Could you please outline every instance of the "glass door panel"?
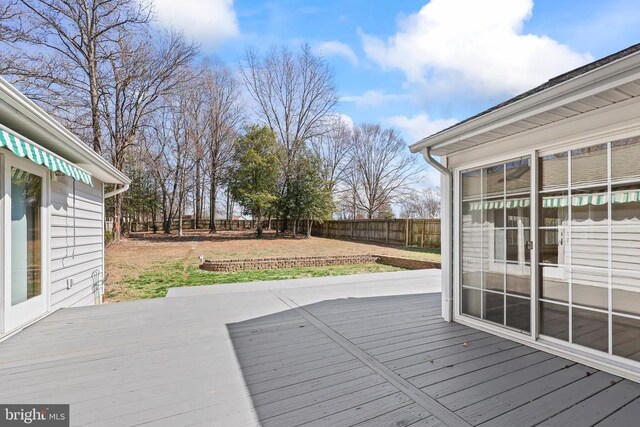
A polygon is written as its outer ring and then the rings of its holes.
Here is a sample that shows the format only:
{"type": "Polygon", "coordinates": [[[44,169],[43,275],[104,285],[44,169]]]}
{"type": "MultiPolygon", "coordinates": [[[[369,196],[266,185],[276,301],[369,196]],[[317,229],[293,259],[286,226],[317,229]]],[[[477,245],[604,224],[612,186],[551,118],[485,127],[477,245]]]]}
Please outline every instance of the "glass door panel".
{"type": "Polygon", "coordinates": [[[540,335],[556,338],[608,354],[640,361],[640,345],[637,338],[640,330],[640,175],[634,155],[640,152],[640,138],[636,137],[544,156],[539,159],[540,208],[539,253],[539,314],[540,335]]]}
{"type": "Polygon", "coordinates": [[[531,157],[523,157],[502,163],[464,172],[462,178],[461,257],[462,261],[461,300],[461,310],[463,314],[526,332],[530,331],[531,278],[530,249],[529,241],[531,237],[530,225],[531,207],[530,187],[531,183],[531,157]]]}
{"type": "Polygon", "coordinates": [[[7,239],[4,246],[8,255],[5,264],[6,269],[4,289],[5,293],[4,310],[4,332],[8,332],[32,321],[46,312],[47,306],[46,284],[43,279],[47,260],[42,257],[46,246],[42,237],[46,235],[46,220],[44,204],[45,196],[44,191],[45,177],[44,172],[30,165],[21,166],[24,162],[20,159],[5,159],[5,182],[4,186],[6,198],[5,203],[5,225],[7,239]]]}
{"type": "Polygon", "coordinates": [[[42,178],[17,168],[12,168],[11,173],[11,306],[17,305],[42,294],[41,279],[42,275],[41,262],[41,237],[42,233],[40,216],[41,204],[42,178]]]}

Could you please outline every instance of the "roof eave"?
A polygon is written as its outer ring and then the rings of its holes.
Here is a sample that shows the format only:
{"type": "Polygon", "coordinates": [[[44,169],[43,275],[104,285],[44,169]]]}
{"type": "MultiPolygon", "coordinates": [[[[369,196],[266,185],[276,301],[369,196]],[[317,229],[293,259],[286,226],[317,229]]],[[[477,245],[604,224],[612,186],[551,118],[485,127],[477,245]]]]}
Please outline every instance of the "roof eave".
{"type": "Polygon", "coordinates": [[[471,137],[557,107],[585,97],[635,80],[640,77],[640,51],[611,63],[595,69],[571,79],[468,121],[461,124],[427,137],[409,146],[410,151],[414,153],[420,152],[427,147],[431,147],[433,154],[442,155],[446,146],[466,139],[471,137]]]}
{"type": "Polygon", "coordinates": [[[94,175],[103,182],[115,184],[128,184],[132,181],[123,173],[118,170],[97,153],[92,150],[77,137],[29,99],[4,79],[0,77],[0,96],[17,113],[16,119],[34,124],[47,133],[52,139],[60,142],[71,148],[82,161],[70,159],[94,175]]]}

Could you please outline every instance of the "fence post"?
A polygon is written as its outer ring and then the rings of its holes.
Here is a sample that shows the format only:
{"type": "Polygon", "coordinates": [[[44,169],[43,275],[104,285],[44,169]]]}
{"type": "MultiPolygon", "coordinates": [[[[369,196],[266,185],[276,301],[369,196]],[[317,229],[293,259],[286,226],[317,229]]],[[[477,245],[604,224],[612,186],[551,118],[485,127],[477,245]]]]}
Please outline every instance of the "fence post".
{"type": "Polygon", "coordinates": [[[426,224],[426,219],[423,219],[422,221],[422,225],[421,242],[421,247],[424,247],[425,232],[426,224]]]}
{"type": "Polygon", "coordinates": [[[352,220],[350,223],[350,234],[352,241],[354,238],[354,224],[352,220]]]}
{"type": "Polygon", "coordinates": [[[386,243],[389,243],[390,235],[390,222],[388,219],[386,222],[386,243]]]}
{"type": "Polygon", "coordinates": [[[405,223],[405,246],[409,246],[409,221],[411,220],[407,219],[405,223]]]}

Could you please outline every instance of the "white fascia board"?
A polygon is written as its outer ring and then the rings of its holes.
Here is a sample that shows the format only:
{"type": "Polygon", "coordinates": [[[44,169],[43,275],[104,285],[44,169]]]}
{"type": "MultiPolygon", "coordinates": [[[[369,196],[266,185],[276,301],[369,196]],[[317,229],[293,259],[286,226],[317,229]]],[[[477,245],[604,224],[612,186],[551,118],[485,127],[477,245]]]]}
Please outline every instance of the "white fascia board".
{"type": "Polygon", "coordinates": [[[409,147],[412,153],[416,153],[428,146],[433,148],[434,153],[438,154],[440,150],[453,143],[467,139],[552,109],[625,84],[640,79],[640,53],[636,53],[583,74],[491,112],[483,115],[453,128],[423,139],[409,147]]]}
{"type": "Polygon", "coordinates": [[[114,184],[128,184],[132,181],[97,153],[91,149],[78,138],[5,80],[0,77],[0,98],[13,110],[12,119],[21,122],[25,127],[36,126],[49,137],[50,141],[63,144],[71,150],[67,150],[73,153],[73,157],[66,153],[51,149],[42,141],[35,141],[84,169],[103,182],[114,184]]]}

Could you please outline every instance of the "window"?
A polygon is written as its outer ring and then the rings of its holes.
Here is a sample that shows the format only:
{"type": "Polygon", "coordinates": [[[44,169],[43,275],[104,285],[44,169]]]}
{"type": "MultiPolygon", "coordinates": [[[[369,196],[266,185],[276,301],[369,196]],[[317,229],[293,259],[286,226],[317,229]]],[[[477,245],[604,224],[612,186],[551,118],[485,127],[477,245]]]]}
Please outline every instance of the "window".
{"type": "Polygon", "coordinates": [[[462,239],[462,251],[461,310],[464,314],[525,331],[530,331],[530,254],[526,243],[530,238],[530,186],[531,164],[529,156],[462,173],[462,216],[461,221],[462,239]]]}

